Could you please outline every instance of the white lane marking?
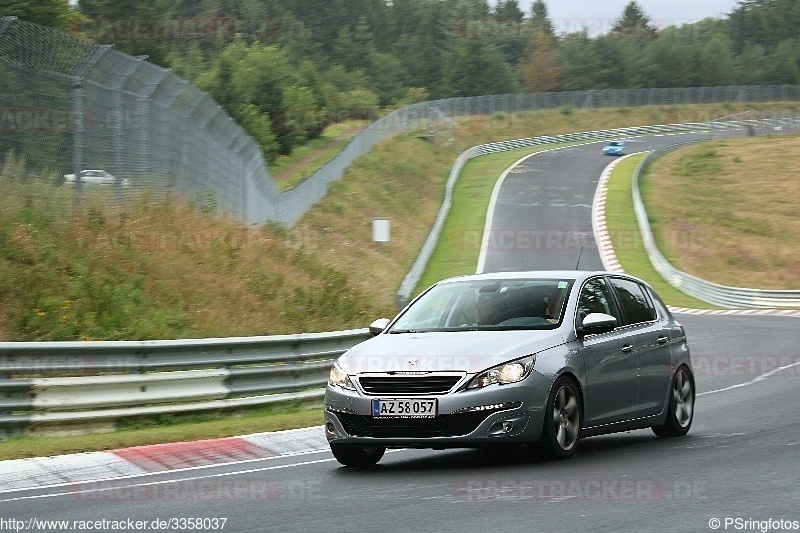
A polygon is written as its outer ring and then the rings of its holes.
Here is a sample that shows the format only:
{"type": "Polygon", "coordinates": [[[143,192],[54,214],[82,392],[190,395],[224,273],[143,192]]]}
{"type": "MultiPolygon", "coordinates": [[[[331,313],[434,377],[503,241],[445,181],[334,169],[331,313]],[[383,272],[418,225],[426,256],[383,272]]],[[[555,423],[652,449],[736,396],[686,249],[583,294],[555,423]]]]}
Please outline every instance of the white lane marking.
{"type": "Polygon", "coordinates": [[[607,225],[606,214],[606,204],[608,192],[608,182],[613,171],[619,163],[629,158],[647,152],[636,152],[616,159],[604,168],[599,179],[592,202],[591,211],[591,217],[592,231],[594,235],[603,268],[608,271],[624,273],[620,263],[614,251],[607,225]]]}
{"type": "Polygon", "coordinates": [[[521,158],[514,163],[503,172],[496,182],[491,195],[486,217],[476,272],[478,274],[482,273],[485,267],[486,255],[488,251],[490,238],[490,233],[493,222],[497,199],[502,185],[509,173],[518,165],[527,159],[544,152],[538,152],[533,154],[529,154],[521,158]]]}
{"type": "MultiPolygon", "coordinates": [[[[107,486],[113,479],[80,482],[72,484],[85,485],[98,485],[87,489],[67,491],[53,493],[24,496],[0,499],[0,503],[65,496],[72,496],[90,493],[125,490],[126,491],[140,487],[157,486],[172,483],[194,482],[209,479],[268,471],[335,461],[333,457],[323,459],[278,465],[206,475],[148,482],[137,483],[121,486],[107,486]]],[[[35,487],[28,490],[44,489],[53,487],[35,487]]],[[[168,473],[180,472],[173,470],[168,473]]]]}
{"type": "MultiPolygon", "coordinates": [[[[114,481],[129,479],[132,476],[68,483],[55,486],[31,487],[27,489],[17,489],[13,491],[24,490],[42,490],[71,485],[96,485],[86,489],[66,491],[55,493],[41,494],[0,499],[0,503],[27,500],[48,498],[62,496],[71,496],[99,492],[117,491],[122,490],[128,491],[140,487],[156,486],[174,483],[193,482],[242,474],[248,474],[296,467],[336,461],[334,457],[329,458],[256,468],[198,476],[128,484],[121,486],[107,486],[114,481]]],[[[150,473],[133,477],[152,476],[160,474],[168,474],[190,470],[201,467],[195,467],[184,469],[150,473]]],[[[320,450],[313,452],[303,452],[294,455],[306,455],[317,453],[327,452],[329,450],[320,450]]],[[[241,464],[257,460],[258,459],[237,462],[225,463],[226,465],[241,464]]],[[[260,460],[277,459],[290,456],[284,455],[260,460]]],[[[388,453],[404,451],[400,449],[387,450],[388,453]]],[[[224,466],[222,465],[204,465],[204,467],[213,466],[224,466]]]]}
{"type": "MultiPolygon", "coordinates": [[[[153,472],[145,472],[121,476],[93,479],[78,480],[48,485],[39,485],[6,489],[0,490],[0,494],[36,490],[41,490],[92,483],[100,483],[126,480],[144,477],[152,477],[162,475],[169,475],[175,473],[206,469],[251,463],[262,461],[271,461],[286,458],[320,453],[329,452],[328,448],[291,453],[269,457],[239,460],[220,463],[201,465],[176,469],[153,472]]],[[[14,501],[12,500],[0,500],[0,502],[5,501],[14,501]]]]}
{"type": "Polygon", "coordinates": [[[800,310],[784,309],[693,309],[668,306],[671,312],[678,314],[708,316],[768,316],[783,317],[800,318],[800,310]]]}
{"type": "Polygon", "coordinates": [[[750,381],[711,391],[708,391],[695,395],[700,396],[733,390],[755,384],[768,378],[777,373],[800,365],[800,361],[777,368],[758,376],[750,381]]]}

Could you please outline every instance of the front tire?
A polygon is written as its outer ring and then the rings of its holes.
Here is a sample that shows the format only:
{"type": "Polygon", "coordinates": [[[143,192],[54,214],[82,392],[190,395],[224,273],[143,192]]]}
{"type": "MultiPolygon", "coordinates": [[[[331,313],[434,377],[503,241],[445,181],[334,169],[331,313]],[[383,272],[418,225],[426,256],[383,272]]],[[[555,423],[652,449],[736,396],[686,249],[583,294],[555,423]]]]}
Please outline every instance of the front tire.
{"type": "Polygon", "coordinates": [[[689,431],[693,419],[695,396],[695,390],[693,376],[687,366],[680,366],[673,377],[670,392],[670,396],[667,408],[667,418],[663,425],[652,427],[653,432],[660,437],[676,437],[685,435],[689,431]]]}
{"type": "Polygon", "coordinates": [[[541,438],[539,442],[540,447],[550,456],[557,459],[566,459],[572,456],[577,448],[582,421],[582,408],[577,387],[573,381],[565,376],[557,379],[551,390],[546,407],[545,421],[541,438]]]}
{"type": "Polygon", "coordinates": [[[346,466],[361,467],[375,466],[385,453],[385,447],[362,447],[353,445],[337,444],[330,444],[331,450],[337,461],[346,466]]]}

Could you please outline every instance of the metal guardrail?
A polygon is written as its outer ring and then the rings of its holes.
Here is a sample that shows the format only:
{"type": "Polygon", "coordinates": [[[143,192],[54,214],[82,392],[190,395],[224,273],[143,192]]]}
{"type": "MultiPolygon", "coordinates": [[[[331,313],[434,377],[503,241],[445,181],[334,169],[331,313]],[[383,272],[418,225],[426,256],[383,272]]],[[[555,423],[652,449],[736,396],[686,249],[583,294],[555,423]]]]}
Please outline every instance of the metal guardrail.
{"type": "Polygon", "coordinates": [[[0,437],[43,426],[105,423],[124,417],[223,409],[266,404],[282,401],[321,397],[333,360],[348,349],[371,336],[367,329],[323,333],[255,337],[160,341],[111,341],[30,343],[20,342],[0,342],[0,437]]]}
{"type": "MultiPolygon", "coordinates": [[[[676,268],[665,258],[656,245],[639,189],[639,180],[642,173],[655,159],[666,153],[686,146],[692,143],[678,143],[652,152],[638,164],[633,176],[633,200],[635,213],[647,255],[656,270],[670,285],[687,294],[703,301],[726,308],[752,309],[775,308],[800,308],[800,290],[764,290],[749,288],[725,286],[708,281],[684,272],[676,268]]],[[[749,127],[762,127],[765,125],[748,123],[749,127]]],[[[769,124],[766,126],[779,127],[781,125],[769,124]]],[[[797,123],[790,125],[797,129],[797,123]]]]}

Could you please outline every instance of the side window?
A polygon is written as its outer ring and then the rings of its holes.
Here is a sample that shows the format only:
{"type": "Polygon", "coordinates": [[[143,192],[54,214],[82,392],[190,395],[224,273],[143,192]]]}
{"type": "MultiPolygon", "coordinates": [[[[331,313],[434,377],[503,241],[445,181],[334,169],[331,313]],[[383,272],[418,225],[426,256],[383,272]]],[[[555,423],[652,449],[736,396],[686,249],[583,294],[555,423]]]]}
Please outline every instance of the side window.
{"type": "Polygon", "coordinates": [[[581,290],[578,302],[578,316],[581,321],[590,313],[603,313],[613,316],[619,320],[620,318],[615,305],[614,300],[609,288],[604,279],[600,278],[595,278],[588,281],[581,290]]]}
{"type": "Polygon", "coordinates": [[[653,321],[656,319],[656,312],[644,289],[640,284],[630,280],[615,278],[611,278],[610,283],[614,288],[618,297],[620,305],[624,313],[627,324],[632,324],[653,321]]]}

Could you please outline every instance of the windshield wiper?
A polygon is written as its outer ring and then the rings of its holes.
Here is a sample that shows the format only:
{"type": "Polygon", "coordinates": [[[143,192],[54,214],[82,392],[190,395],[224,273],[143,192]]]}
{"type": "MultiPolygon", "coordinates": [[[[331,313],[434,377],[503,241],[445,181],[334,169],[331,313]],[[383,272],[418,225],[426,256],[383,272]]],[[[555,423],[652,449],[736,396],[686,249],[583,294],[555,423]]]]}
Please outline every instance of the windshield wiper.
{"type": "Polygon", "coordinates": [[[417,333],[417,330],[411,329],[394,329],[389,332],[391,334],[398,334],[413,333],[417,333]]]}

